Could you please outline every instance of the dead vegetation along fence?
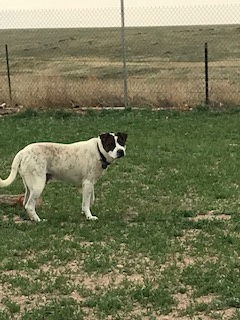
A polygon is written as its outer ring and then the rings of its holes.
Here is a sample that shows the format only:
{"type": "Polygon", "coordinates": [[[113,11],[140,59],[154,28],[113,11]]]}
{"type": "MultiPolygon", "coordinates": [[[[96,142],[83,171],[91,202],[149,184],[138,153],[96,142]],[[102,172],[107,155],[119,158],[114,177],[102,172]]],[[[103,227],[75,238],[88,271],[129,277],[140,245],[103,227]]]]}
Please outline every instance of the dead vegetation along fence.
{"type": "MultiPolygon", "coordinates": [[[[127,80],[128,76],[127,69],[126,61],[125,40],[124,33],[122,33],[122,37],[124,52],[123,64],[124,70],[124,107],[127,108],[129,107],[128,98],[128,85],[127,80]]],[[[207,105],[210,103],[209,98],[209,83],[208,72],[209,74],[208,67],[208,43],[206,42],[204,47],[205,53],[205,60],[204,58],[205,66],[205,104],[207,105]]],[[[6,64],[8,88],[9,96],[9,100],[11,104],[12,102],[12,95],[11,76],[9,62],[8,46],[6,43],[5,47],[6,57],[6,64]]],[[[124,25],[124,20],[123,22],[123,27],[124,25]]]]}
{"type": "Polygon", "coordinates": [[[71,23],[67,11],[56,11],[6,12],[0,13],[0,41],[7,44],[0,54],[0,102],[36,107],[95,106],[100,107],[133,106],[170,107],[188,108],[201,103],[221,105],[229,104],[234,105],[240,104],[239,93],[239,84],[240,50],[238,45],[240,29],[240,5],[166,8],[146,8],[142,11],[138,8],[124,8],[123,0],[121,0],[121,10],[117,8],[106,11],[70,11],[71,23]]]}

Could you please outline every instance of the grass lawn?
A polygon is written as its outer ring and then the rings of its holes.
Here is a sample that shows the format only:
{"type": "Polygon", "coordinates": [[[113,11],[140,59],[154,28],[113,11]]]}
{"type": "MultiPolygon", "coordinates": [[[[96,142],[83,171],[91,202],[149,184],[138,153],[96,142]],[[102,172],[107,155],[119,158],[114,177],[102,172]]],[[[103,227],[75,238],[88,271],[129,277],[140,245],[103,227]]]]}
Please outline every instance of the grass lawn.
{"type": "MultiPolygon", "coordinates": [[[[44,204],[38,211],[39,215],[48,221],[37,223],[29,222],[22,208],[0,206],[0,319],[46,320],[112,319],[159,320],[182,319],[240,319],[240,263],[239,256],[240,246],[239,169],[240,151],[239,112],[198,111],[183,113],[173,111],[153,112],[149,111],[103,112],[90,112],[80,115],[57,112],[38,113],[29,111],[11,117],[0,118],[0,177],[5,178],[8,174],[14,154],[28,143],[39,141],[71,142],[87,139],[106,131],[126,131],[129,135],[127,156],[111,165],[107,173],[96,186],[96,203],[93,211],[100,219],[96,222],[86,221],[81,214],[81,197],[73,186],[57,182],[48,184],[44,192],[44,204]]],[[[15,194],[24,191],[19,177],[12,186],[1,190],[1,194],[15,194]]]]}

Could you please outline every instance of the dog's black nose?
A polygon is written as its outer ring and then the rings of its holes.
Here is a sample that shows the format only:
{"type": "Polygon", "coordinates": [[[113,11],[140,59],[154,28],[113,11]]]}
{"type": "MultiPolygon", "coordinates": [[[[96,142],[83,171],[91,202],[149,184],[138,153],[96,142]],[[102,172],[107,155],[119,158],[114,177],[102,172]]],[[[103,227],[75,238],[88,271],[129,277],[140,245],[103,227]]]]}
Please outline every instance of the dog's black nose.
{"type": "Polygon", "coordinates": [[[120,158],[124,156],[124,151],[121,149],[117,151],[117,157],[120,158]]]}

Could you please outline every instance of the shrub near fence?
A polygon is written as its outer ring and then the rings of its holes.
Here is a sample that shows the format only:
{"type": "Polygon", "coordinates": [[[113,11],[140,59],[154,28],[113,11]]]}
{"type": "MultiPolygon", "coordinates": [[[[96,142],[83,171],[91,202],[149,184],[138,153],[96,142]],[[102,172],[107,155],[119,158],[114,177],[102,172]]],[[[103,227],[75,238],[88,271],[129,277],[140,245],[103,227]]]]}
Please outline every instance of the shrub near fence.
{"type": "Polygon", "coordinates": [[[240,5],[167,8],[125,8],[125,17],[126,69],[124,73],[123,62],[122,34],[120,8],[97,10],[54,11],[6,12],[0,13],[0,41],[3,45],[0,49],[0,98],[2,102],[10,102],[4,43],[8,44],[13,104],[17,103],[32,107],[89,106],[121,106],[125,104],[124,93],[124,75],[127,75],[128,102],[132,106],[171,107],[188,108],[206,101],[206,95],[209,94],[209,102],[216,105],[239,104],[239,78],[238,71],[240,64],[239,33],[240,5]],[[208,43],[208,91],[206,90],[205,43],[208,43]]]}

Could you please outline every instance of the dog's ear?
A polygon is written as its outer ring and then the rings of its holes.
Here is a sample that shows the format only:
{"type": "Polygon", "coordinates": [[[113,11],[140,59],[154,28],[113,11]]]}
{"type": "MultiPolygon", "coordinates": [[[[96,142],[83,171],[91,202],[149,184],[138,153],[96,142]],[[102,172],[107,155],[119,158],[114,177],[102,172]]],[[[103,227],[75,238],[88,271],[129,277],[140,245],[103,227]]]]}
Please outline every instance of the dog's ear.
{"type": "Polygon", "coordinates": [[[112,135],[109,133],[104,133],[100,135],[101,142],[103,147],[106,152],[113,151],[115,147],[115,141],[113,135],[112,135]]]}
{"type": "Polygon", "coordinates": [[[126,143],[126,142],[128,135],[125,133],[118,132],[117,134],[116,132],[116,136],[119,138],[117,140],[120,145],[124,146],[126,143]]]}

